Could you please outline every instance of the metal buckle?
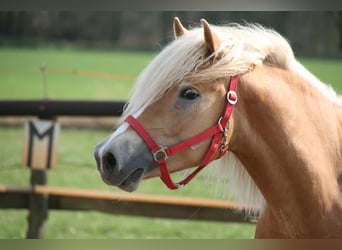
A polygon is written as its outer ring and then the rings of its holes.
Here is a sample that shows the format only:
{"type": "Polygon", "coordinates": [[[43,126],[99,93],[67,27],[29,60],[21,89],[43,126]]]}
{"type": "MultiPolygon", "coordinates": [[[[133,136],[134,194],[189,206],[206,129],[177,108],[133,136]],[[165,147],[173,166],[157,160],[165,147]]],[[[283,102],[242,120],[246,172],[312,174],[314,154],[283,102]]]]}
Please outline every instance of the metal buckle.
{"type": "Polygon", "coordinates": [[[191,146],[191,148],[190,146],[191,150],[195,150],[201,146],[201,142],[200,142],[196,144],[191,146]]]}
{"type": "Polygon", "coordinates": [[[164,159],[165,161],[168,157],[167,152],[166,153],[166,148],[160,147],[160,149],[156,150],[158,151],[152,152],[153,156],[155,162],[157,162],[164,159]]]}
{"type": "Polygon", "coordinates": [[[235,105],[237,103],[238,99],[238,97],[236,91],[232,90],[230,90],[229,92],[228,90],[227,96],[227,100],[230,104],[235,105]],[[234,99],[233,99],[230,97],[234,97],[234,99]]]}

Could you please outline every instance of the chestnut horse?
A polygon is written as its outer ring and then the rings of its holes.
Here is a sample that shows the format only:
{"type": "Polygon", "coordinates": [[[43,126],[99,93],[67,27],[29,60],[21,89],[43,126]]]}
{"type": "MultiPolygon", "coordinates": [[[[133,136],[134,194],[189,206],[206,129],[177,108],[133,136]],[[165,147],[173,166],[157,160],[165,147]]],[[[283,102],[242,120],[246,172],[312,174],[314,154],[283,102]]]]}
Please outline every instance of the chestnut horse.
{"type": "Polygon", "coordinates": [[[218,175],[228,177],[238,196],[244,197],[252,205],[262,201],[261,214],[256,227],[255,238],[305,238],[342,237],[342,117],[341,100],[331,88],[318,80],[296,60],[287,41],[276,32],[257,25],[245,25],[211,26],[202,18],[202,27],[186,30],[176,17],[174,23],[175,40],[165,47],[146,68],[138,78],[135,88],[122,116],[120,127],[108,138],[95,147],[95,156],[99,171],[104,182],[127,191],[134,191],[142,179],[157,176],[171,189],[176,189],[187,184],[198,172],[215,159],[221,170],[218,175]],[[174,183],[169,173],[197,167],[185,180],[179,183],[174,183]]]}

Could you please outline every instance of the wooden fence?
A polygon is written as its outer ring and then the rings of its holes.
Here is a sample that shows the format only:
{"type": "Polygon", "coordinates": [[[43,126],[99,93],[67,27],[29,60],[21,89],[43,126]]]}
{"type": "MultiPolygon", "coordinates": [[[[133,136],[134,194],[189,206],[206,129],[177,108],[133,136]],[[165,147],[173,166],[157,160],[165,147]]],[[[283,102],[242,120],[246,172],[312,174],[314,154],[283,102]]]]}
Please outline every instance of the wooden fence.
{"type": "Polygon", "coordinates": [[[0,116],[36,116],[40,118],[49,118],[59,116],[92,116],[96,117],[101,116],[120,116],[122,112],[125,101],[85,101],[81,100],[75,101],[45,99],[44,99],[42,100],[0,100],[0,116]]]}
{"type": "MultiPolygon", "coordinates": [[[[192,220],[206,220],[226,222],[250,222],[256,219],[248,217],[244,210],[237,209],[234,203],[223,201],[193,198],[175,197],[167,197],[154,195],[122,193],[103,191],[56,187],[47,186],[47,180],[45,170],[39,170],[31,169],[30,186],[26,187],[15,187],[5,186],[0,184],[0,209],[29,209],[27,238],[42,238],[44,222],[47,218],[49,209],[66,210],[93,210],[107,213],[129,215],[192,220]]],[[[46,119],[51,119],[57,116],[120,116],[125,102],[119,101],[71,101],[49,100],[0,100],[0,116],[35,116],[46,119]]]]}

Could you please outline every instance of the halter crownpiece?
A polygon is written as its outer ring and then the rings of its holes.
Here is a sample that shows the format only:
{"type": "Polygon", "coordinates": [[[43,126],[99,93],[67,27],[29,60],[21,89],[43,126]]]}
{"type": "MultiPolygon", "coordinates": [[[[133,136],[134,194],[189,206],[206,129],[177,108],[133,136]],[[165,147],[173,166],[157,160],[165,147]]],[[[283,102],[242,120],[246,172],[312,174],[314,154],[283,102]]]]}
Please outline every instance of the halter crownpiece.
{"type": "Polygon", "coordinates": [[[237,103],[238,97],[236,92],[238,80],[238,76],[236,75],[231,77],[228,91],[226,97],[225,107],[222,115],[218,120],[217,124],[194,136],[184,141],[169,147],[164,147],[157,144],[156,142],[145,129],[140,122],[132,116],[128,116],[125,121],[135,130],[150,148],[153,156],[154,161],[158,164],[161,174],[161,179],[168,188],[173,189],[177,189],[186,185],[205,167],[212,161],[222,157],[228,150],[228,145],[232,131],[232,120],[231,118],[234,105],[237,103]],[[196,147],[197,144],[211,137],[212,137],[211,145],[202,160],[200,166],[195,169],[191,174],[182,181],[178,183],[173,182],[167,167],[166,159],[171,156],[176,154],[189,148],[196,147]],[[213,158],[218,150],[220,150],[217,158],[213,158]]]}

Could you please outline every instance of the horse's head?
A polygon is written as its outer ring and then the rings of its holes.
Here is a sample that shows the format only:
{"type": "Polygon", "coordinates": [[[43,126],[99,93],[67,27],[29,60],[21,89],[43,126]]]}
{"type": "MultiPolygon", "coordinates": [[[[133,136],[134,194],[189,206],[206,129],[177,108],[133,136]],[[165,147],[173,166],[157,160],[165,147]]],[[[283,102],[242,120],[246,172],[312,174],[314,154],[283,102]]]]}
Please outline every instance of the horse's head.
{"type": "MultiPolygon", "coordinates": [[[[165,47],[157,57],[147,66],[138,79],[132,96],[121,118],[122,125],[106,140],[99,144],[95,150],[95,155],[102,178],[107,183],[129,191],[136,189],[141,179],[161,175],[162,180],[171,188],[178,188],[171,180],[168,173],[196,166],[202,166],[217,158],[226,151],[226,144],[229,140],[233,129],[225,130],[231,124],[230,119],[232,111],[230,106],[234,105],[237,97],[235,91],[236,86],[231,89],[232,79],[235,84],[237,76],[241,74],[241,83],[245,73],[251,71],[255,65],[266,64],[288,69],[288,64],[293,58],[292,51],[285,39],[275,32],[256,25],[241,26],[236,24],[224,27],[210,26],[205,20],[201,20],[203,26],[187,31],[176,17],[174,25],[175,40],[165,47]]],[[[235,141],[233,134],[231,145],[235,141]]]]}
{"type": "MultiPolygon", "coordinates": [[[[232,110],[237,98],[236,91],[237,76],[240,75],[242,83],[246,72],[251,72],[255,65],[272,65],[282,68],[289,68],[289,62],[294,61],[292,51],[285,39],[275,32],[256,25],[241,26],[236,24],[224,27],[210,26],[205,20],[201,20],[202,26],[188,31],[183,26],[177,18],[174,19],[174,28],[175,40],[163,49],[145,69],[138,78],[133,94],[128,103],[121,118],[121,126],[108,138],[96,146],[95,153],[98,168],[104,181],[108,184],[117,186],[128,191],[136,190],[141,179],[160,175],[165,184],[175,190],[178,186],[172,182],[169,173],[197,166],[205,166],[211,161],[223,155],[227,149],[227,143],[231,140],[232,147],[238,133],[232,133],[233,129],[231,120],[232,110]]],[[[198,169],[180,184],[185,184],[197,173],[198,169]]]]}
{"type": "MultiPolygon", "coordinates": [[[[176,145],[189,139],[212,127],[219,127],[218,122],[224,111],[230,76],[208,79],[195,77],[195,72],[208,69],[219,56],[218,50],[221,43],[206,21],[202,20],[203,30],[200,38],[184,28],[176,17],[174,23],[175,41],[160,53],[145,70],[138,81],[135,91],[122,117],[123,123],[114,134],[96,146],[95,153],[97,164],[103,180],[107,183],[128,191],[136,190],[141,179],[160,175],[160,170],[157,163],[160,157],[164,159],[165,148],[176,145]],[[133,125],[129,126],[126,119],[130,115],[157,144],[163,147],[153,153],[151,147],[133,125]],[[185,43],[192,42],[197,39],[194,49],[185,43]],[[193,62],[187,60],[192,57],[193,62]],[[174,59],[179,61],[170,62],[174,59]]],[[[211,144],[213,134],[219,134],[216,144],[221,147],[226,141],[221,132],[216,130],[209,135],[202,136],[201,141],[193,141],[183,149],[166,159],[168,171],[173,172],[200,165],[211,144]]],[[[209,157],[208,162],[217,157],[220,152],[217,146],[209,157]]],[[[224,125],[228,127],[228,118],[224,125]]]]}

